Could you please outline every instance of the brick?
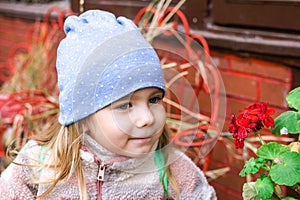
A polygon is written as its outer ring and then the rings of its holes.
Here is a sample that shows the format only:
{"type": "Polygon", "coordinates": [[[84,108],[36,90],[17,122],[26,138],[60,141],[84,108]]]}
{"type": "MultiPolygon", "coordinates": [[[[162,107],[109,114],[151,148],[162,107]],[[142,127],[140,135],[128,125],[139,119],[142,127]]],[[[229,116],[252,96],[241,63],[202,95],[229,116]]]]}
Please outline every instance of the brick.
{"type": "Polygon", "coordinates": [[[239,171],[244,167],[244,162],[242,156],[242,150],[236,150],[233,145],[233,142],[226,138],[222,139],[223,143],[219,141],[213,149],[213,153],[211,159],[210,166],[209,170],[216,169],[223,167],[230,166],[230,171],[218,178],[209,182],[215,189],[218,197],[222,199],[227,199],[231,200],[233,199],[237,199],[241,200],[242,198],[241,193],[242,195],[242,185],[246,182],[246,178],[239,176],[239,171]]]}
{"type": "Polygon", "coordinates": [[[244,177],[241,177],[237,174],[230,171],[228,172],[222,176],[215,180],[213,181],[215,182],[225,186],[229,189],[237,192],[238,193],[242,193],[242,189],[243,185],[246,181],[244,177]]]}
{"type": "Polygon", "coordinates": [[[247,107],[256,102],[257,101],[250,101],[242,99],[232,98],[228,97],[230,98],[227,98],[228,106],[228,111],[227,109],[228,117],[229,117],[233,114],[238,115],[240,110],[244,110],[245,107],[247,107]]]}
{"type": "Polygon", "coordinates": [[[30,23],[29,23],[24,20],[17,19],[15,18],[4,17],[0,17],[0,21],[3,27],[15,29],[24,29],[24,30],[28,28],[28,24],[32,24],[30,23]]]}
{"type": "Polygon", "coordinates": [[[260,84],[260,101],[266,101],[270,103],[270,105],[272,105],[282,107],[287,107],[286,96],[289,92],[291,87],[291,84],[290,83],[286,84],[284,83],[280,83],[268,81],[261,81],[260,84]]]}
{"type": "Polygon", "coordinates": [[[9,51],[10,49],[13,44],[14,43],[11,43],[5,40],[5,41],[0,38],[0,58],[1,62],[6,62],[9,54],[9,51]]]}
{"type": "Polygon", "coordinates": [[[218,109],[218,113],[217,111],[215,105],[214,108],[216,111],[213,112],[217,112],[217,125],[221,130],[224,125],[224,121],[225,122],[227,117],[226,114],[227,114],[226,111],[226,102],[221,102],[223,101],[222,98],[224,97],[220,97],[220,103],[218,109]]]}
{"type": "Polygon", "coordinates": [[[275,111],[276,112],[272,115],[272,119],[273,117],[274,119],[280,115],[282,113],[290,109],[288,107],[284,108],[281,108],[269,106],[272,107],[275,111]]]}
{"type": "Polygon", "coordinates": [[[240,193],[233,191],[229,189],[224,185],[217,183],[213,181],[209,183],[214,187],[214,188],[216,192],[217,197],[218,199],[227,200],[242,200],[241,191],[240,193]]]}
{"type": "Polygon", "coordinates": [[[222,131],[224,132],[228,132],[229,130],[230,120],[231,119],[227,118],[224,123],[222,131]]]}
{"type": "Polygon", "coordinates": [[[198,99],[200,107],[200,112],[206,114],[210,115],[211,113],[211,107],[212,101],[211,103],[211,98],[210,94],[203,91],[202,90],[198,96],[198,99]]]}
{"type": "MultiPolygon", "coordinates": [[[[227,98],[228,107],[227,112],[227,117],[230,118],[232,114],[238,115],[240,110],[244,110],[244,108],[253,104],[254,103],[259,102],[257,101],[250,101],[242,99],[233,98],[229,97],[230,98],[227,98]]],[[[273,108],[275,112],[271,117],[275,119],[275,118],[283,112],[285,112],[288,108],[287,106],[283,106],[279,107],[278,106],[274,107],[274,105],[270,104],[269,103],[269,108],[273,108]]],[[[270,102],[268,101],[263,101],[266,102],[270,102]]]]}
{"type": "Polygon", "coordinates": [[[26,39],[26,33],[24,36],[24,32],[19,32],[19,33],[16,31],[11,30],[11,31],[8,30],[4,32],[5,31],[0,30],[0,36],[2,39],[3,40],[10,41],[8,42],[14,43],[26,41],[27,37],[26,39]]]}
{"type": "Polygon", "coordinates": [[[211,56],[213,65],[217,66],[219,69],[228,70],[229,68],[229,64],[230,60],[225,57],[221,56],[215,55],[215,52],[212,57],[211,56]]]}
{"type": "Polygon", "coordinates": [[[229,160],[227,158],[226,152],[226,148],[222,143],[218,142],[217,142],[214,147],[212,153],[211,157],[212,161],[218,165],[223,167],[224,166],[228,166],[229,164],[229,160]]]}
{"type": "Polygon", "coordinates": [[[13,19],[9,18],[3,18],[5,17],[1,18],[3,20],[0,20],[1,24],[0,31],[0,33],[7,33],[8,35],[12,35],[23,36],[24,38],[24,33],[27,33],[31,26],[31,23],[27,23],[20,20],[13,19]]]}
{"type": "Polygon", "coordinates": [[[218,58],[218,66],[222,69],[226,69],[239,72],[250,74],[257,76],[265,77],[267,78],[279,80],[286,82],[290,82],[291,80],[292,74],[291,69],[287,66],[282,65],[277,63],[269,62],[252,58],[242,58],[235,56],[231,54],[225,54],[213,51],[212,50],[211,54],[214,58],[218,58]]]}
{"type": "Polygon", "coordinates": [[[212,162],[220,162],[218,163],[223,162],[225,166],[229,166],[231,169],[231,171],[237,173],[238,175],[241,169],[242,169],[244,165],[244,161],[242,156],[243,154],[243,150],[239,149],[235,149],[235,147],[233,142],[231,139],[224,137],[222,137],[214,147],[213,151],[212,162]],[[219,160],[222,159],[224,160],[219,160]]]}
{"type": "Polygon", "coordinates": [[[221,74],[223,82],[225,87],[226,93],[226,95],[230,95],[242,98],[250,99],[254,100],[257,99],[257,80],[254,78],[256,77],[246,76],[242,74],[238,74],[230,72],[221,71],[221,74]]]}
{"type": "Polygon", "coordinates": [[[291,80],[291,69],[285,66],[278,64],[250,58],[240,58],[236,57],[232,59],[231,60],[231,70],[234,70],[242,72],[269,78],[283,81],[288,82],[292,81],[291,80]]]}
{"type": "Polygon", "coordinates": [[[27,38],[27,33],[32,23],[31,23],[18,19],[6,17],[0,17],[0,25],[1,23],[0,30],[0,62],[6,62],[8,58],[9,52],[12,46],[21,42],[25,42],[27,38]]]}
{"type": "Polygon", "coordinates": [[[216,95],[208,93],[205,91],[201,90],[198,96],[198,99],[200,107],[200,111],[201,113],[209,116],[212,117],[211,114],[213,112],[217,114],[217,119],[219,122],[219,120],[223,121],[223,120],[226,116],[226,97],[225,97],[221,94],[214,96],[216,95]],[[217,101],[219,102],[217,105],[217,101]]]}

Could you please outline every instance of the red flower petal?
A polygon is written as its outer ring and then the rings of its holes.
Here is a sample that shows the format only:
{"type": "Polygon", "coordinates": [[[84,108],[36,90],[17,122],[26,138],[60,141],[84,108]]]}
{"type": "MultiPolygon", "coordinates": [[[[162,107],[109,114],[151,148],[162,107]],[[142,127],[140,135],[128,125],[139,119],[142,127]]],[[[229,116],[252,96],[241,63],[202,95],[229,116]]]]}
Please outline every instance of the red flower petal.
{"type": "Polygon", "coordinates": [[[235,147],[236,149],[240,149],[244,147],[244,140],[242,139],[235,139],[234,141],[235,147]]]}
{"type": "Polygon", "coordinates": [[[238,137],[242,139],[246,138],[248,135],[247,129],[243,127],[241,127],[239,128],[237,134],[238,132],[238,137]]]}
{"type": "Polygon", "coordinates": [[[274,119],[271,117],[267,115],[266,116],[263,122],[266,127],[274,127],[274,119]]]}
{"type": "Polygon", "coordinates": [[[275,111],[272,107],[270,110],[269,108],[266,112],[266,114],[271,115],[272,115],[276,112],[275,111]]]}

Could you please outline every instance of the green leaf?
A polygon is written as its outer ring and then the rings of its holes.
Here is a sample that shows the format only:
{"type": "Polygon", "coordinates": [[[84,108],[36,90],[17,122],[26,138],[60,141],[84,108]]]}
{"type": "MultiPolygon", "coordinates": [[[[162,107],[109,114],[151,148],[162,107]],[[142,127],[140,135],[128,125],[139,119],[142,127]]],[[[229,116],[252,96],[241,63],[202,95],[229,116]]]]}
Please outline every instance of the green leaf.
{"type": "Polygon", "coordinates": [[[290,151],[290,147],[279,144],[275,142],[271,142],[266,144],[265,144],[260,147],[257,151],[257,155],[262,158],[269,160],[273,160],[279,157],[284,153],[288,151],[290,151]]]}
{"type": "Polygon", "coordinates": [[[269,174],[274,182],[280,185],[292,186],[300,182],[300,154],[296,152],[289,152],[282,153],[281,157],[282,163],[279,163],[271,167],[269,174]]]}
{"type": "Polygon", "coordinates": [[[290,108],[293,108],[297,110],[300,110],[300,87],[299,87],[297,88],[296,88],[289,92],[289,93],[286,97],[287,102],[290,108]]]}
{"type": "Polygon", "coordinates": [[[274,191],[274,184],[272,180],[267,176],[264,173],[263,175],[262,173],[255,183],[255,187],[259,197],[261,197],[263,199],[269,199],[272,195],[274,191]]]}
{"type": "Polygon", "coordinates": [[[255,182],[248,182],[243,185],[243,193],[242,191],[243,200],[260,200],[261,198],[259,197],[255,188],[255,182]]]}
{"type": "Polygon", "coordinates": [[[287,111],[283,113],[280,114],[274,121],[274,128],[271,128],[271,130],[274,135],[278,135],[278,136],[282,134],[281,129],[282,131],[285,127],[287,133],[295,134],[296,133],[300,133],[300,129],[298,125],[297,125],[300,121],[300,112],[291,111],[287,111]]]}
{"type": "Polygon", "coordinates": [[[242,171],[241,171],[239,175],[243,177],[249,174],[254,174],[258,172],[262,165],[263,166],[266,162],[266,160],[262,158],[260,158],[254,159],[253,157],[251,158],[247,161],[246,162],[244,166],[242,171]]]}
{"type": "Polygon", "coordinates": [[[285,197],[280,200],[298,200],[292,197],[285,197]]]}

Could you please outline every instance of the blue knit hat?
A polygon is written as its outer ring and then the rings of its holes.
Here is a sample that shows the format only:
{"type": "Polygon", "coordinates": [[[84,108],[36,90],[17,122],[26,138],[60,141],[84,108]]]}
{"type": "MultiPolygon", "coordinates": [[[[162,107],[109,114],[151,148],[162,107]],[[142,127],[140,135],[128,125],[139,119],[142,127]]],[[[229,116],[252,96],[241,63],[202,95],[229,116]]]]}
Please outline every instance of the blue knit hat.
{"type": "Polygon", "coordinates": [[[71,16],[66,19],[64,27],[66,38],[62,40],[58,48],[57,61],[58,85],[60,92],[59,98],[60,110],[59,122],[65,126],[69,125],[94,113],[100,109],[125,96],[139,89],[150,87],[156,87],[165,90],[163,76],[159,58],[153,48],[144,38],[138,29],[132,21],[124,17],[120,17],[116,18],[113,14],[105,11],[95,10],[89,10],[79,16],[71,16]]]}

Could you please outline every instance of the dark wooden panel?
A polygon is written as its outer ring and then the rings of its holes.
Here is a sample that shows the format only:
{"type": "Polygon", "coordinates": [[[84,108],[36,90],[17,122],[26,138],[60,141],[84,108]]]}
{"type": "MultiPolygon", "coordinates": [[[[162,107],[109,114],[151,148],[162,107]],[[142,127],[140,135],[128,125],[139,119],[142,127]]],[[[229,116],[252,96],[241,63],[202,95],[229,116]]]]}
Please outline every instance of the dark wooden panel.
{"type": "Polygon", "coordinates": [[[79,14],[80,12],[80,1],[78,0],[70,0],[70,7],[72,11],[76,14],[79,14]]]}
{"type": "Polygon", "coordinates": [[[185,7],[183,8],[183,12],[184,12],[190,24],[191,28],[196,29],[203,29],[205,25],[205,21],[208,14],[208,6],[207,1],[189,0],[185,2],[185,7]]]}
{"type": "Polygon", "coordinates": [[[85,0],[83,6],[84,10],[97,9],[107,10],[108,11],[113,13],[117,16],[124,16],[129,18],[134,19],[134,18],[140,9],[148,5],[150,1],[149,0],[145,1],[126,1],[114,0],[110,1],[106,0],[85,0]]]}
{"type": "MultiPolygon", "coordinates": [[[[151,0],[142,0],[144,1],[136,0],[130,0],[126,1],[122,0],[114,0],[110,1],[106,0],[85,0],[83,6],[84,10],[95,9],[101,9],[109,11],[113,13],[118,16],[122,15],[132,19],[135,17],[139,10],[144,7],[148,6],[151,0]]],[[[185,4],[180,8],[187,18],[190,23],[191,27],[198,29],[204,26],[204,21],[206,10],[206,1],[189,0],[185,2],[185,4]]],[[[173,0],[170,6],[175,6],[180,0],[173,0]]]]}
{"type": "Polygon", "coordinates": [[[285,0],[287,1],[279,0],[216,0],[212,0],[213,9],[212,10],[212,23],[220,25],[229,26],[242,26],[259,28],[266,29],[281,29],[285,31],[290,30],[300,31],[300,1],[292,0],[285,0]]]}

